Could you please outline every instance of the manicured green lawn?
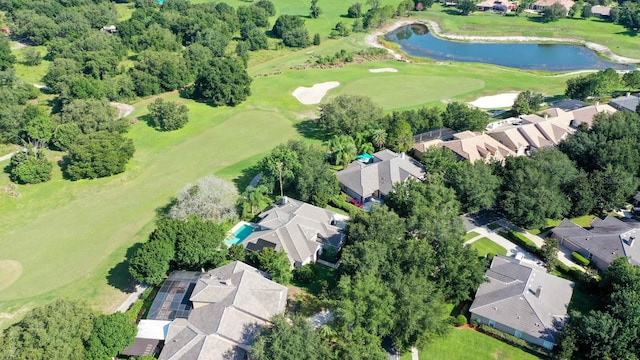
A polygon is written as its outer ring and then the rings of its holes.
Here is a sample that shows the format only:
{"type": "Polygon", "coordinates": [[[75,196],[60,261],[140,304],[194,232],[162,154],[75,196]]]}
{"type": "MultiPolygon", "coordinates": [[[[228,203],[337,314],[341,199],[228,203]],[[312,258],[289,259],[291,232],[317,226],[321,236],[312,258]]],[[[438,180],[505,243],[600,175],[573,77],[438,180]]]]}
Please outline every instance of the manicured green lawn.
{"type": "Polygon", "coordinates": [[[587,19],[561,19],[557,21],[547,23],[540,21],[540,16],[525,13],[520,16],[501,16],[493,13],[475,12],[469,16],[455,15],[456,11],[450,8],[446,8],[436,3],[431,9],[416,14],[415,16],[436,21],[445,33],[484,36],[534,36],[541,37],[582,39],[604,45],[610,48],[615,54],[640,59],[640,47],[638,47],[638,35],[617,24],[595,18],[587,19]]]}
{"type": "MultiPolygon", "coordinates": [[[[435,341],[429,344],[423,349],[419,351],[419,356],[420,360],[448,360],[452,359],[459,360],[527,360],[539,359],[537,357],[472,329],[462,328],[452,330],[443,338],[435,341]]],[[[411,354],[408,350],[401,358],[403,360],[411,360],[411,354]]]]}
{"type": "Polygon", "coordinates": [[[464,241],[467,241],[475,237],[480,235],[479,233],[472,231],[465,234],[464,239],[464,241]]]}
{"type": "Polygon", "coordinates": [[[488,254],[499,255],[497,254],[506,255],[507,251],[506,249],[492,241],[488,238],[484,237],[480,239],[473,242],[469,245],[478,251],[479,256],[483,257],[488,254]]]}

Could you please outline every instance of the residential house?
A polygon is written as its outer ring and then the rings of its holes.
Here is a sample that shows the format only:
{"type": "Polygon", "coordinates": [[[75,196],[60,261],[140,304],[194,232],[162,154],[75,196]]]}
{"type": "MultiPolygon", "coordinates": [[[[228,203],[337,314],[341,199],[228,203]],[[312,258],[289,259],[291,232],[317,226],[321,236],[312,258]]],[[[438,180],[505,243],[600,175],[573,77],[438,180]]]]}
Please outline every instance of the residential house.
{"type": "Polygon", "coordinates": [[[639,94],[626,93],[626,95],[621,97],[614,98],[609,101],[609,105],[616,109],[620,111],[628,111],[635,112],[639,104],[640,106],[640,98],[639,94]]]}
{"type": "Polygon", "coordinates": [[[494,12],[504,14],[517,9],[519,4],[517,1],[495,0],[486,0],[476,4],[476,10],[479,11],[490,12],[494,12]]]}
{"type": "Polygon", "coordinates": [[[300,267],[307,264],[316,262],[323,249],[330,247],[338,251],[344,243],[344,237],[343,228],[346,217],[331,211],[294,199],[283,197],[280,201],[258,215],[260,219],[257,225],[257,229],[248,236],[241,244],[249,251],[258,251],[268,247],[278,251],[283,251],[287,254],[292,267],[300,267]]]}
{"type": "Polygon", "coordinates": [[[412,154],[416,159],[420,160],[425,151],[429,148],[436,145],[441,143],[443,141],[453,140],[456,131],[449,128],[443,127],[441,128],[433,129],[413,136],[414,144],[412,150],[412,154]]]}
{"type": "Polygon", "coordinates": [[[558,108],[566,112],[568,112],[582,108],[588,106],[588,104],[582,101],[573,99],[566,99],[568,100],[563,100],[555,102],[552,104],[554,108],[558,108]]]}
{"type": "Polygon", "coordinates": [[[356,161],[352,163],[346,168],[336,173],[342,190],[350,196],[363,203],[372,199],[381,199],[393,190],[393,184],[405,181],[409,178],[412,177],[418,180],[423,180],[426,173],[423,165],[402,153],[399,154],[389,150],[383,150],[373,154],[373,158],[371,162],[365,164],[361,162],[356,161]]]}
{"type": "Polygon", "coordinates": [[[457,155],[459,160],[465,160],[473,162],[480,160],[487,162],[494,160],[502,161],[509,156],[515,156],[516,154],[494,139],[486,134],[477,134],[470,131],[466,131],[455,134],[453,140],[441,143],[440,146],[445,147],[453,151],[457,155]]]}
{"type": "Polygon", "coordinates": [[[599,218],[593,220],[590,228],[585,229],[565,218],[558,226],[551,230],[551,236],[559,241],[561,245],[565,246],[572,251],[578,252],[590,261],[601,270],[605,270],[609,267],[610,263],[618,257],[625,256],[629,257],[632,264],[636,265],[640,265],[640,245],[635,244],[636,238],[640,237],[640,223],[633,221],[624,221],[608,215],[604,220],[599,218]]]}
{"type": "Polygon", "coordinates": [[[568,0],[536,0],[530,7],[531,9],[536,11],[541,12],[545,9],[557,3],[559,3],[566,9],[567,13],[573,7],[574,3],[574,1],[568,0]]]}
{"type": "Polygon", "coordinates": [[[518,155],[523,155],[544,147],[556,146],[569,135],[574,133],[576,128],[582,124],[592,125],[594,116],[599,113],[613,114],[617,111],[609,105],[596,103],[596,105],[582,107],[572,111],[566,111],[556,107],[545,110],[541,116],[535,114],[525,115],[515,118],[503,120],[499,126],[488,127],[488,135],[492,137],[518,155]]]}
{"type": "Polygon", "coordinates": [[[103,26],[101,29],[101,31],[107,32],[112,34],[117,33],[117,29],[115,25],[109,25],[107,26],[103,26]]]}
{"type": "Polygon", "coordinates": [[[611,6],[595,5],[591,7],[591,11],[592,15],[597,17],[604,18],[610,18],[611,6]]]}
{"type": "Polygon", "coordinates": [[[176,318],[169,326],[164,345],[158,360],[196,360],[200,359],[215,360],[235,360],[246,359],[256,334],[262,327],[270,325],[270,320],[273,316],[284,312],[287,301],[287,288],[270,280],[266,274],[248,265],[237,261],[207,272],[201,275],[189,300],[194,305],[187,318],[176,318]]]}
{"type": "Polygon", "coordinates": [[[573,293],[574,283],[564,279],[548,274],[543,268],[538,268],[533,265],[526,265],[519,260],[501,255],[494,256],[490,269],[485,273],[489,281],[481,284],[476,293],[475,298],[469,310],[471,314],[471,320],[476,321],[480,324],[485,324],[531,343],[550,349],[557,343],[558,331],[568,318],[567,309],[573,293]]]}

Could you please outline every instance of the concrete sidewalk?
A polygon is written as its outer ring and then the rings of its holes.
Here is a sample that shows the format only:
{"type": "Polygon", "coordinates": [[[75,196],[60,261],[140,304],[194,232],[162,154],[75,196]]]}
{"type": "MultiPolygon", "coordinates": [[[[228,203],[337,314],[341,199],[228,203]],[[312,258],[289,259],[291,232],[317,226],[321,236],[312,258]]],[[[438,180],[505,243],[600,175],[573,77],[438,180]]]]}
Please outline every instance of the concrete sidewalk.
{"type": "Polygon", "coordinates": [[[149,286],[149,285],[144,284],[142,285],[136,285],[136,290],[132,293],[129,296],[114,312],[126,312],[132,305],[135,301],[139,299],[142,294],[149,286]]]}

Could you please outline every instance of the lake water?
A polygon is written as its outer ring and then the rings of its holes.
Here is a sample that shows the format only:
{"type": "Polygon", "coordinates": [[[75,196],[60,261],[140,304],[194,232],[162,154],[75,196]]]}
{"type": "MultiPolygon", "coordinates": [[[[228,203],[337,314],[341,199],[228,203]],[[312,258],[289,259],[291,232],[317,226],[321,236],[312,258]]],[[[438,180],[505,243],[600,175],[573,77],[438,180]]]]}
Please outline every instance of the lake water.
{"type": "Polygon", "coordinates": [[[564,71],[588,69],[601,69],[612,68],[620,70],[632,69],[632,66],[610,62],[598,57],[595,52],[583,46],[554,44],[508,43],[469,43],[444,40],[433,36],[425,25],[419,24],[412,24],[397,29],[386,34],[385,39],[399,44],[404,52],[412,56],[431,58],[437,60],[486,63],[521,69],[552,71],[564,71]]]}

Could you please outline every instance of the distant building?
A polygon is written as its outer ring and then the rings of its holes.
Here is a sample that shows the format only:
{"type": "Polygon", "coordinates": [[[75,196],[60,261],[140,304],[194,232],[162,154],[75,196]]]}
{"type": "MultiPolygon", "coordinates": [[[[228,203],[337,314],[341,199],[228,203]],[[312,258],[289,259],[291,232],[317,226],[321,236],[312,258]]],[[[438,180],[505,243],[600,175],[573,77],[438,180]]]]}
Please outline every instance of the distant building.
{"type": "Polygon", "coordinates": [[[451,150],[457,155],[459,160],[464,160],[473,162],[480,160],[485,162],[496,161],[503,161],[509,156],[517,155],[505,146],[486,134],[477,134],[470,131],[466,131],[455,134],[453,140],[440,143],[438,146],[447,148],[451,150]]]}
{"type": "Polygon", "coordinates": [[[616,109],[620,111],[628,111],[635,112],[637,108],[640,103],[640,97],[636,94],[628,93],[624,96],[612,99],[609,101],[609,105],[616,109]]]}
{"type": "Polygon", "coordinates": [[[545,9],[557,3],[559,3],[566,9],[567,13],[573,7],[574,3],[574,1],[568,0],[538,0],[532,4],[530,8],[536,11],[541,12],[545,9]]]}
{"type": "Polygon", "coordinates": [[[558,332],[568,318],[567,309],[573,293],[574,283],[564,279],[548,274],[544,269],[526,265],[519,260],[501,255],[497,255],[493,259],[490,269],[485,273],[488,280],[480,285],[470,308],[471,320],[486,325],[534,344],[550,349],[557,343],[558,332]]]}
{"type": "Polygon", "coordinates": [[[594,5],[596,6],[592,6],[591,11],[593,16],[599,17],[602,18],[609,18],[610,16],[611,8],[610,6],[594,5]]]}
{"type": "Polygon", "coordinates": [[[494,0],[486,0],[476,4],[476,10],[479,11],[490,12],[494,12],[504,14],[513,11],[517,9],[519,5],[519,1],[494,0]]]}
{"type": "Polygon", "coordinates": [[[101,29],[101,31],[107,32],[112,34],[117,33],[117,29],[115,25],[109,25],[107,26],[103,26],[101,29]]]}
{"type": "Polygon", "coordinates": [[[0,31],[5,34],[9,35],[11,34],[11,30],[7,27],[2,27],[1,29],[0,27],[0,31]]]}

